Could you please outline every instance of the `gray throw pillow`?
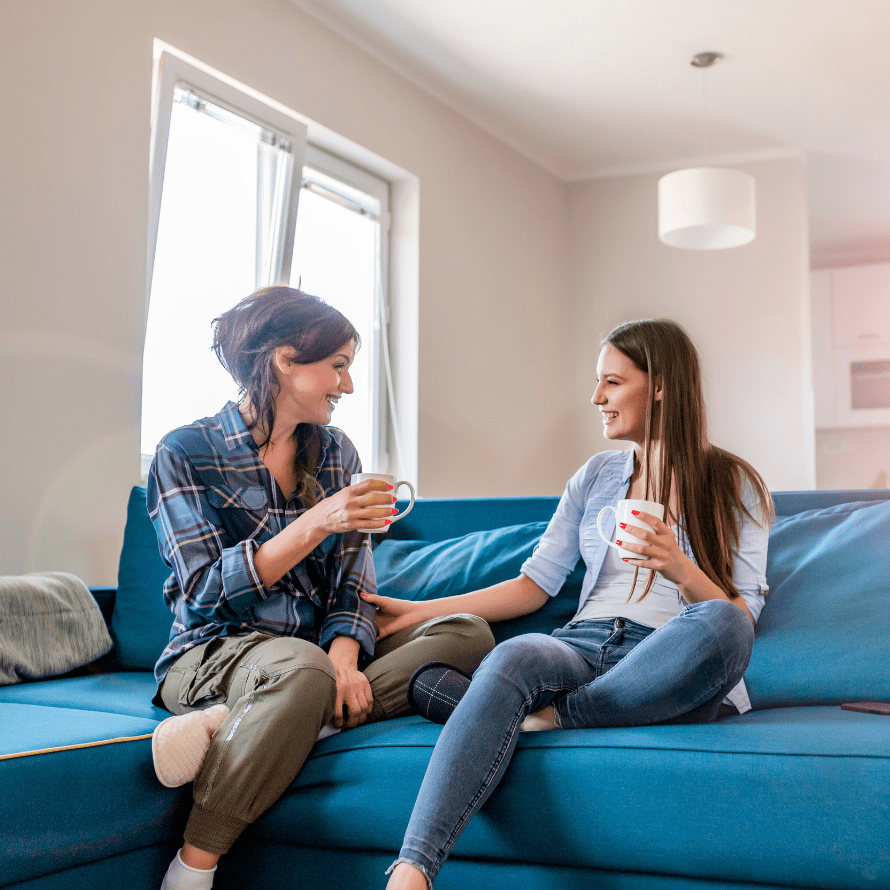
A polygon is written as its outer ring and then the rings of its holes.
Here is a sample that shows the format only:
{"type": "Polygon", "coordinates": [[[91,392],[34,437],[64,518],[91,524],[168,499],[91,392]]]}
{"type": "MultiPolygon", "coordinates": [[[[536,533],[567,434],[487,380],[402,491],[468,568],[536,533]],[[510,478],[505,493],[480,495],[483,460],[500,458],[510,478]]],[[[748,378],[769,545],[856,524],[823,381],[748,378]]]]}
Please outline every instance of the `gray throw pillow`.
{"type": "Polygon", "coordinates": [[[112,642],[98,606],[86,585],[74,575],[60,572],[47,572],[16,576],[0,576],[0,685],[8,685],[24,681],[59,675],[92,662],[110,650],[112,642]]]}

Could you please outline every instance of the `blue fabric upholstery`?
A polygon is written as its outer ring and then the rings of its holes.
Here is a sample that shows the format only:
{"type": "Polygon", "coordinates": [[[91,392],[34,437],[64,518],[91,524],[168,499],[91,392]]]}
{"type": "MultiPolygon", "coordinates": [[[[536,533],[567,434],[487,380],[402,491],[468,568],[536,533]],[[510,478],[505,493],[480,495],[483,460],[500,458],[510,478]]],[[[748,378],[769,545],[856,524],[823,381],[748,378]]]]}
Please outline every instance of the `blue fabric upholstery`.
{"type": "Polygon", "coordinates": [[[142,671],[123,671],[119,672],[77,676],[0,688],[0,705],[5,702],[23,704],[29,704],[60,708],[72,708],[145,718],[151,720],[164,720],[170,713],[151,704],[156,688],[153,674],[142,671]]]}
{"type": "MultiPolygon", "coordinates": [[[[514,761],[500,786],[459,840],[454,856],[463,859],[592,868],[608,871],[669,874],[689,878],[799,886],[842,888],[890,886],[890,797],[880,790],[890,786],[889,720],[828,706],[751,713],[710,725],[567,731],[521,735],[514,761]]],[[[322,741],[285,797],[257,823],[251,835],[261,841],[300,844],[311,821],[313,846],[336,848],[348,836],[350,849],[397,850],[439,729],[415,716],[392,724],[375,724],[322,741]],[[387,767],[398,760],[396,773],[387,767]]]]}
{"type": "Polygon", "coordinates": [[[112,654],[114,665],[123,670],[153,670],[159,656],[169,640],[173,617],[160,592],[171,571],[160,557],[157,538],[147,513],[145,487],[134,487],[129,498],[123,548],[119,566],[118,583],[111,623],[111,632],[116,645],[112,654]]]}
{"type": "MultiPolygon", "coordinates": [[[[486,587],[517,576],[521,565],[530,554],[547,525],[546,520],[491,530],[474,532],[457,538],[435,541],[384,540],[373,553],[380,594],[411,599],[431,599],[458,594],[486,587]]],[[[561,592],[536,613],[493,625],[492,630],[498,642],[521,633],[540,631],[548,632],[566,623],[576,612],[584,571],[584,564],[580,562],[568,579],[561,592]]]]}
{"type": "Polygon", "coordinates": [[[823,704],[860,700],[890,700],[890,501],[849,503],[777,519],[771,532],[767,573],[771,591],[757,625],[755,647],[746,678],[753,707],[760,708],[814,703],[823,704]]]}
{"type": "Polygon", "coordinates": [[[188,789],[167,790],[156,781],[151,764],[150,738],[95,745],[100,742],[150,735],[158,721],[102,712],[0,702],[0,786],[3,790],[3,854],[0,858],[0,886],[170,840],[171,824],[178,823],[188,789]],[[1,759],[10,754],[26,754],[12,759],[1,759]],[[42,753],[26,753],[62,747],[42,753]]]}
{"type": "MultiPolygon", "coordinates": [[[[469,826],[437,880],[436,890],[606,887],[625,890],[784,890],[791,887],[872,890],[890,885],[890,717],[843,711],[837,701],[890,697],[888,680],[890,493],[789,492],[778,495],[768,574],[772,591],[759,624],[748,684],[757,710],[707,726],[670,726],[525,734],[505,780],[469,826]]],[[[149,738],[0,760],[0,886],[26,890],[82,890],[110,886],[126,872],[128,890],[156,890],[189,813],[189,788],[165,789],[153,778],[149,738]]],[[[319,884],[334,890],[383,885],[440,729],[417,716],[354,729],[321,741],[287,794],[247,831],[221,866],[214,887],[244,890],[319,884]]],[[[31,748],[81,744],[150,732],[167,713],[152,706],[154,660],[167,641],[171,619],[160,592],[167,574],[145,508],[145,491],[133,490],[112,617],[117,672],[56,679],[0,689],[0,756],[31,748]]],[[[424,500],[379,543],[374,555],[382,592],[419,599],[454,594],[514,577],[556,506],[557,498],[424,500]]],[[[582,575],[579,565],[560,593],[535,614],[493,626],[497,640],[524,631],[548,632],[575,614],[582,575]]]]}
{"type": "MultiPolygon", "coordinates": [[[[500,860],[469,860],[454,855],[436,879],[435,890],[594,890],[736,890],[790,890],[787,886],[720,881],[715,883],[656,873],[647,874],[598,870],[586,867],[569,867],[559,861],[560,841],[554,836],[554,861],[545,864],[513,863],[500,860]]],[[[354,848],[337,850],[336,862],[332,861],[330,850],[301,846],[287,847],[289,857],[282,857],[279,845],[251,838],[250,844],[236,845],[231,856],[222,860],[214,882],[214,890],[265,890],[291,887],[294,873],[293,862],[299,862],[300,887],[323,887],[327,890],[355,890],[359,888],[383,888],[385,880],[384,872],[392,862],[392,853],[354,848]]]]}

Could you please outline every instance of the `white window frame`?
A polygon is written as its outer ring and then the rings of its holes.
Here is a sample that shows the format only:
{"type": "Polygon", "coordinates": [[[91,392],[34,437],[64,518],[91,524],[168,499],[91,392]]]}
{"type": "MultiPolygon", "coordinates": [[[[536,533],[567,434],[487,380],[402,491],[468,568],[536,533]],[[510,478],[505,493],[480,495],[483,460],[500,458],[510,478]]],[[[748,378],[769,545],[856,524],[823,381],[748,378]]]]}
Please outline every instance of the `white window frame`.
{"type": "Polygon", "coordinates": [[[301,172],[305,162],[308,131],[306,125],[228,84],[170,52],[162,51],[156,61],[153,95],[149,203],[148,256],[145,314],[147,319],[162,198],[169,132],[175,88],[181,86],[190,89],[238,115],[243,116],[259,126],[274,131],[291,142],[294,172],[289,193],[285,235],[273,283],[284,283],[290,271],[301,181],[301,172]]]}
{"type": "MultiPolygon", "coordinates": [[[[160,215],[169,131],[175,87],[182,86],[263,127],[274,131],[291,142],[294,170],[289,197],[286,232],[276,282],[285,284],[289,281],[303,168],[307,166],[347,183],[379,200],[381,245],[380,280],[377,288],[379,303],[376,314],[379,329],[374,331],[376,343],[371,378],[376,384],[377,410],[372,413],[372,454],[362,456],[366,465],[382,472],[394,472],[405,478],[417,479],[416,404],[416,382],[407,394],[396,392],[391,357],[394,350],[390,344],[392,311],[389,293],[390,234],[392,219],[390,212],[390,180],[363,169],[363,158],[344,160],[322,147],[309,143],[310,126],[171,52],[158,41],[159,52],[155,61],[151,138],[147,277],[144,315],[147,320],[160,215]],[[397,417],[407,406],[412,435],[404,445],[397,417]]],[[[415,322],[409,329],[412,378],[416,380],[416,308],[409,314],[415,322]]],[[[338,151],[347,143],[324,128],[315,126],[320,143],[335,142],[338,151]]],[[[398,310],[394,327],[403,328],[398,310]]],[[[405,347],[398,348],[400,358],[405,354],[405,347]]],[[[356,147],[359,154],[366,157],[368,153],[356,147]]],[[[143,465],[143,479],[147,473],[147,465],[143,465]]]]}
{"type": "MultiPolygon", "coordinates": [[[[389,328],[390,309],[387,285],[387,272],[389,264],[390,200],[390,187],[387,181],[311,143],[307,145],[304,166],[318,171],[350,186],[375,199],[380,207],[377,213],[380,229],[380,265],[375,298],[378,302],[375,312],[376,326],[372,332],[374,347],[369,376],[381,401],[372,415],[372,454],[360,456],[367,467],[379,467],[378,472],[390,472],[393,465],[390,453],[388,429],[396,425],[391,370],[389,366],[389,328]]],[[[398,433],[396,429],[393,439],[398,443],[398,433]]]]}

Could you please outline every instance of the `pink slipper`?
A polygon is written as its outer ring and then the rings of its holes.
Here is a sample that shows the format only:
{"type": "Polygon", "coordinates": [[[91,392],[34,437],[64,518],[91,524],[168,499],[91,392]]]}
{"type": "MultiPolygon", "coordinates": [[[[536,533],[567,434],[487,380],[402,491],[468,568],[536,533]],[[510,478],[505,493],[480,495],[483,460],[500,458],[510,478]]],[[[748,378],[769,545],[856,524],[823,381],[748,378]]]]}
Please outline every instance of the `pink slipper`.
{"type": "Polygon", "coordinates": [[[177,787],[194,780],[203,762],[209,748],[211,739],[229,714],[229,709],[224,705],[217,705],[203,711],[196,711],[165,719],[154,730],[152,738],[152,752],[155,771],[158,779],[165,787],[177,787]]]}

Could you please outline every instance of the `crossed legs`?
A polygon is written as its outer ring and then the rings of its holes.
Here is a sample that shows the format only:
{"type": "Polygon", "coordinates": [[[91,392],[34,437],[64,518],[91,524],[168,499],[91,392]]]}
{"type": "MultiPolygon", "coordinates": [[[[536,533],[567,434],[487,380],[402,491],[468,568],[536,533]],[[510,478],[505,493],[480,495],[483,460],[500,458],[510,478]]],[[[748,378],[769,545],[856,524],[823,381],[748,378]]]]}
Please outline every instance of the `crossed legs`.
{"type": "Polygon", "coordinates": [[[739,682],[749,661],[754,631],[745,613],[724,599],[693,604],[657,631],[639,633],[619,622],[581,622],[550,635],[530,634],[510,639],[496,647],[476,672],[468,690],[442,730],[424,778],[389,886],[390,890],[430,886],[467,823],[490,796],[506,770],[517,744],[520,726],[527,714],[553,704],[557,726],[568,728],[641,725],[670,721],[706,722],[715,718],[724,695],[739,682]]]}

